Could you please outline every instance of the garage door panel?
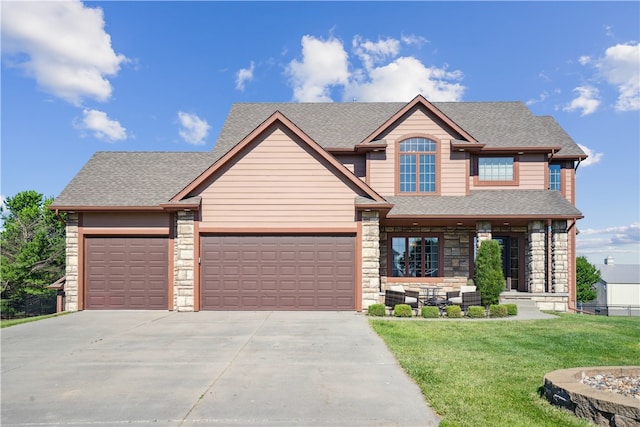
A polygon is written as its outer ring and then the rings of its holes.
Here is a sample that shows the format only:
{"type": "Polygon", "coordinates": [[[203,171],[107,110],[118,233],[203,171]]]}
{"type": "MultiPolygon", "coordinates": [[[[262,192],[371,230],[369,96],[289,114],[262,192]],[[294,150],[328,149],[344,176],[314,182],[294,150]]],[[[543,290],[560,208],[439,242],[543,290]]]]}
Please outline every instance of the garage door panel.
{"type": "Polygon", "coordinates": [[[86,254],[85,259],[85,300],[87,309],[167,309],[168,293],[168,239],[160,237],[87,237],[85,241],[86,254]]]}
{"type": "Polygon", "coordinates": [[[201,309],[253,310],[268,309],[293,310],[355,310],[355,238],[351,236],[341,236],[263,235],[259,236],[211,235],[201,237],[202,266],[201,271],[201,309]]]}

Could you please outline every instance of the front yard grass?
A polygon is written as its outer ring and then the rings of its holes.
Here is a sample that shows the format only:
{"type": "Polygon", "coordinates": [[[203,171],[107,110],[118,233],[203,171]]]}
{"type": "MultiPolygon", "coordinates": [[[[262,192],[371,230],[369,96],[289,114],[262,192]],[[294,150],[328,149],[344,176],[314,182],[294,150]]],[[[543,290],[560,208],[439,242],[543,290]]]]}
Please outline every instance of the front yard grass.
{"type": "Polygon", "coordinates": [[[419,386],[430,405],[442,418],[441,426],[587,426],[591,424],[549,404],[539,393],[545,373],[558,369],[586,366],[621,365],[640,365],[640,317],[611,317],[562,314],[556,319],[524,321],[507,320],[474,322],[456,321],[439,322],[429,321],[401,321],[370,319],[373,329],[382,337],[401,365],[419,386]]]}
{"type": "Polygon", "coordinates": [[[67,312],[63,312],[61,313],[57,313],[53,314],[30,317],[15,319],[4,319],[0,320],[0,328],[3,328],[13,326],[20,324],[32,322],[67,314],[67,312]]]}

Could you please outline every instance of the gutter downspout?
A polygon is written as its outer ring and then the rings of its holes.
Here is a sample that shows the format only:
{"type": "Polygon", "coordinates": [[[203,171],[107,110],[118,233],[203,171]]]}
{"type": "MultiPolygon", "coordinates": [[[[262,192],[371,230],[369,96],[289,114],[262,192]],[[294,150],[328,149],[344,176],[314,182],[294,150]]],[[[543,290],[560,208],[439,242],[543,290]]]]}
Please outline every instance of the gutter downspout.
{"type": "Polygon", "coordinates": [[[66,222],[65,221],[60,214],[58,209],[55,209],[55,215],[61,223],[62,225],[66,226],[66,222]]]}

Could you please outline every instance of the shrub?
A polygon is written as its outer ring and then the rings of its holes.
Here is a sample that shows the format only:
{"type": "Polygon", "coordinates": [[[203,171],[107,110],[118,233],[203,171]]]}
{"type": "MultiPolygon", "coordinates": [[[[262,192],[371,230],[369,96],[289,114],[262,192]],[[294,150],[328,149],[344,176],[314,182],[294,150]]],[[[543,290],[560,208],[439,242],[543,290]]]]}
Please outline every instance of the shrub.
{"type": "Polygon", "coordinates": [[[484,307],[478,306],[469,306],[467,310],[467,316],[471,318],[483,318],[486,316],[485,309],[484,307]]]}
{"type": "Polygon", "coordinates": [[[486,240],[481,243],[477,253],[475,272],[475,281],[477,288],[481,295],[483,305],[498,304],[500,293],[504,290],[505,284],[502,267],[501,254],[501,250],[498,242],[491,240],[486,240]]]}
{"type": "Polygon", "coordinates": [[[438,307],[434,306],[423,306],[421,310],[421,314],[423,318],[438,318],[440,313],[438,307]]]}
{"type": "Polygon", "coordinates": [[[490,318],[491,317],[507,317],[508,313],[507,311],[507,307],[505,305],[493,304],[489,307],[490,318]]]}
{"type": "Polygon", "coordinates": [[[368,315],[371,316],[386,316],[386,308],[384,304],[373,304],[368,307],[368,315]]]}
{"type": "Polygon", "coordinates": [[[448,318],[458,318],[462,317],[462,311],[460,306],[456,305],[450,305],[445,308],[446,313],[448,318]]]}
{"type": "Polygon", "coordinates": [[[504,304],[504,305],[507,309],[507,314],[510,316],[514,316],[518,314],[518,306],[515,304],[504,304]]]}
{"type": "Polygon", "coordinates": [[[393,313],[395,317],[412,317],[413,314],[411,306],[407,304],[396,304],[394,308],[393,313]]]}

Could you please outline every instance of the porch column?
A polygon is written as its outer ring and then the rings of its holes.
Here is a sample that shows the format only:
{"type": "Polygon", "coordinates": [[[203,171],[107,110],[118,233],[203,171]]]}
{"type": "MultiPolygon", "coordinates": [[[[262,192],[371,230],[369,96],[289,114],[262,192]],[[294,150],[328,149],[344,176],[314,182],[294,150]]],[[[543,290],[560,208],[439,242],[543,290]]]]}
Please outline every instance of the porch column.
{"type": "Polygon", "coordinates": [[[379,212],[375,211],[363,211],[361,225],[362,225],[361,240],[361,269],[362,291],[362,310],[366,309],[371,305],[379,302],[380,279],[380,247],[379,212]]]}
{"type": "Polygon", "coordinates": [[[477,246],[477,250],[480,246],[482,241],[488,240],[492,240],[492,227],[490,221],[477,221],[476,224],[477,246]]]}
{"type": "Polygon", "coordinates": [[[176,311],[194,311],[194,279],[195,263],[194,256],[195,242],[194,235],[195,231],[194,220],[194,212],[178,211],[176,218],[176,226],[174,250],[174,294],[173,309],[176,311]]]}
{"type": "Polygon", "coordinates": [[[560,292],[564,293],[568,291],[569,266],[568,259],[568,243],[567,224],[567,220],[554,220],[552,223],[552,286],[553,292],[560,292]]]}
{"type": "Polygon", "coordinates": [[[528,241],[527,270],[528,290],[532,293],[544,293],[545,289],[545,271],[546,267],[545,258],[546,248],[545,235],[546,227],[544,221],[535,220],[528,223],[528,241]]]}
{"type": "Polygon", "coordinates": [[[65,310],[71,312],[78,311],[78,289],[79,283],[78,279],[79,263],[79,215],[76,213],[68,213],[66,223],[66,272],[65,270],[66,279],[64,288],[65,296],[65,310]]]}

